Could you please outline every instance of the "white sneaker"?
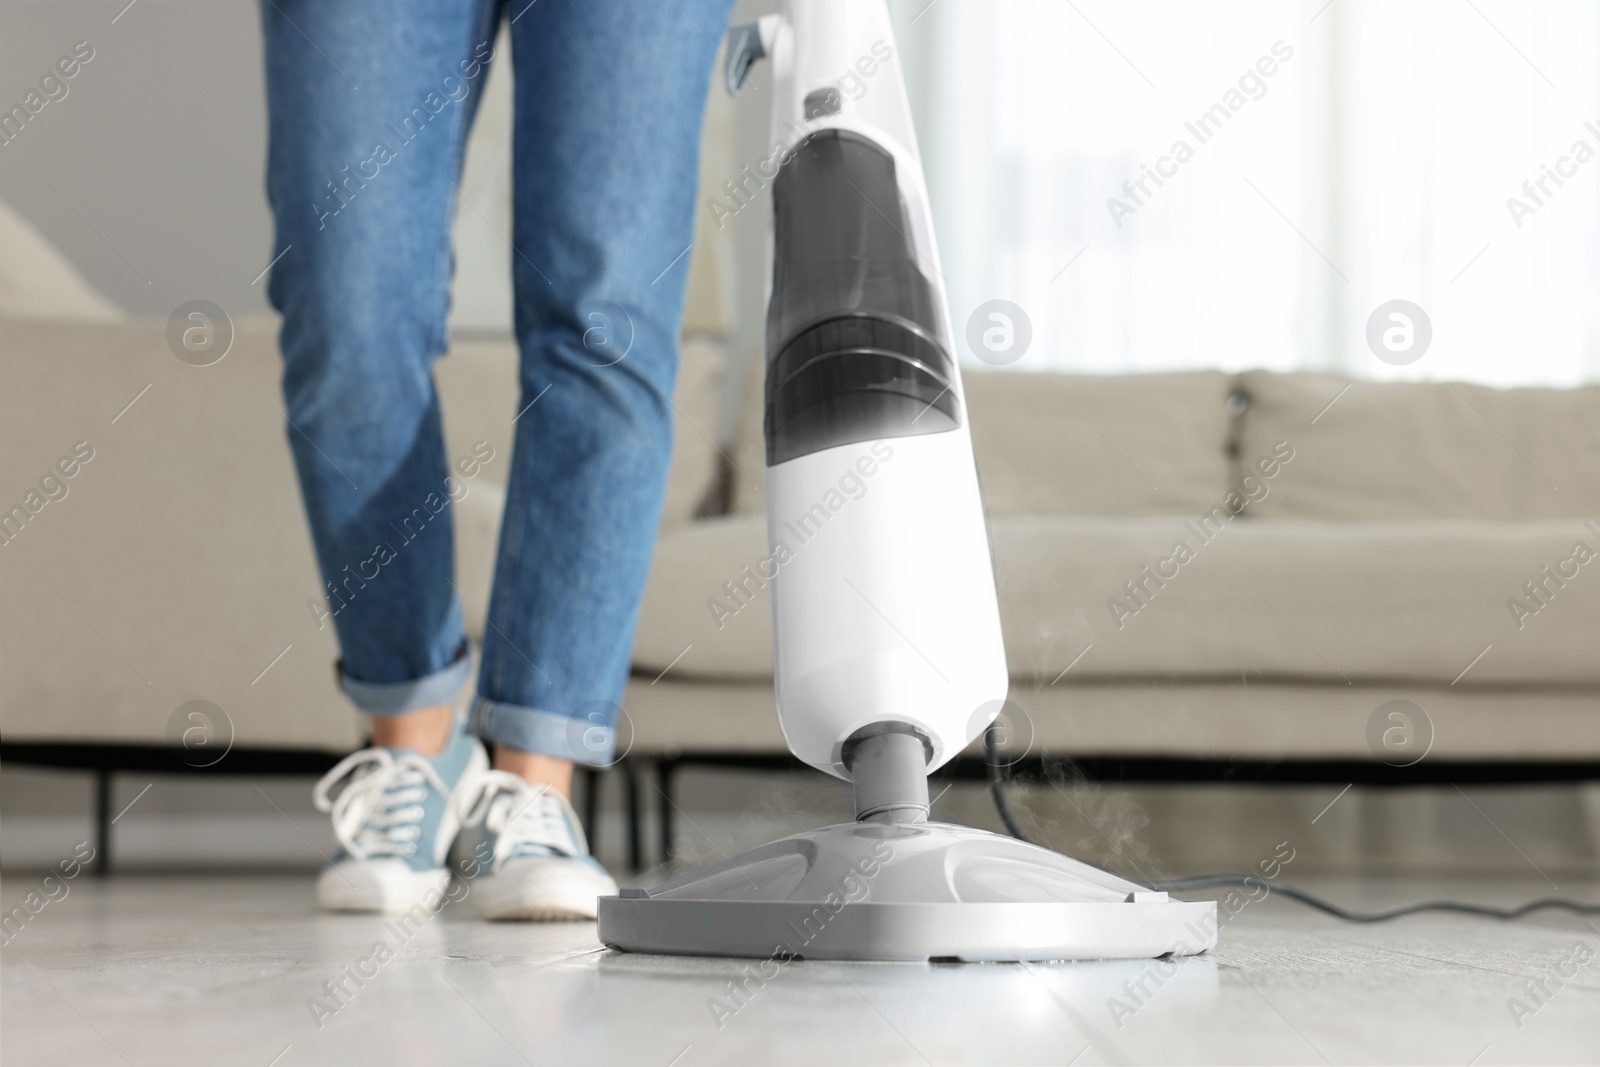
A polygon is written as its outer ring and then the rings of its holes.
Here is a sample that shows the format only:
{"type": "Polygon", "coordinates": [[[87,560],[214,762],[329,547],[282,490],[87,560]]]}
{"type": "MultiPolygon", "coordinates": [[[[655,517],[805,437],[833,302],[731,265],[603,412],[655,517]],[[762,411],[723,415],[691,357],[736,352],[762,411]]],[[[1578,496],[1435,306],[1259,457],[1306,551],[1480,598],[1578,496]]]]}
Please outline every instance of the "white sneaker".
{"type": "Polygon", "coordinates": [[[489,761],[478,739],[458,729],[445,751],[431,758],[409,749],[369,748],[346,757],[317,783],[313,797],[317,810],[331,813],[339,850],[317,880],[318,905],[329,911],[406,912],[421,903],[437,912],[452,875],[444,860],[461,824],[453,801],[464,783],[485,772],[489,761]]]}
{"type": "Polygon", "coordinates": [[[483,918],[557,921],[594,920],[598,915],[598,897],[618,893],[617,884],[591,855],[577,815],[563,796],[544,786],[536,786],[507,771],[489,770],[464,783],[458,797],[458,814],[465,827],[482,825],[492,841],[492,856],[486,872],[479,872],[468,887],[483,918]]]}

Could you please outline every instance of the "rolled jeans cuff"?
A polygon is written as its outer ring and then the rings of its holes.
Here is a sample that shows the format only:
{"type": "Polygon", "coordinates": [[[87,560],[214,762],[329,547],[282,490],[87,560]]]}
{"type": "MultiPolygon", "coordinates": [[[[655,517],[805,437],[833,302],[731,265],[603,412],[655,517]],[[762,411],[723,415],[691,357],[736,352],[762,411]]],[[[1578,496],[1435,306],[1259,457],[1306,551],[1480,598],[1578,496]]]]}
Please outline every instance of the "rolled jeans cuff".
{"type": "Polygon", "coordinates": [[[613,724],[596,721],[595,717],[578,717],[480,698],[474,701],[470,714],[469,729],[484,741],[558,758],[593,767],[609,767],[615,762],[616,734],[613,724]]]}
{"type": "Polygon", "coordinates": [[[359,681],[346,675],[341,661],[338,667],[339,683],[346,696],[365,714],[376,716],[394,716],[427,707],[452,703],[473,669],[470,645],[464,641],[455,660],[444,669],[418,679],[394,683],[376,683],[359,681]]]}

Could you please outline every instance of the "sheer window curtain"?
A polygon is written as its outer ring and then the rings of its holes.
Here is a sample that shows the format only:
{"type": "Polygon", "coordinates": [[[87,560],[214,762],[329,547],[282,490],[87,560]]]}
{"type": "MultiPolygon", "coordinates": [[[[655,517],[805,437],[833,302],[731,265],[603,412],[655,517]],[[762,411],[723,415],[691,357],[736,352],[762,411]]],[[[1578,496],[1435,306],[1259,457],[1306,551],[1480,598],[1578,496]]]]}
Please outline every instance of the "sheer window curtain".
{"type": "Polygon", "coordinates": [[[992,298],[1013,301],[1030,317],[1034,340],[1013,369],[1105,373],[1203,368],[1328,370],[1360,377],[1560,385],[1600,380],[1600,226],[1595,199],[1600,162],[1600,9],[1579,0],[1520,5],[1501,0],[1252,0],[1125,3],[1082,0],[895,0],[958,334],[974,309],[992,298]],[[1412,300],[1430,317],[1433,341],[1419,361],[1398,367],[1378,360],[1366,344],[1367,320],[1380,303],[1412,300]]]}

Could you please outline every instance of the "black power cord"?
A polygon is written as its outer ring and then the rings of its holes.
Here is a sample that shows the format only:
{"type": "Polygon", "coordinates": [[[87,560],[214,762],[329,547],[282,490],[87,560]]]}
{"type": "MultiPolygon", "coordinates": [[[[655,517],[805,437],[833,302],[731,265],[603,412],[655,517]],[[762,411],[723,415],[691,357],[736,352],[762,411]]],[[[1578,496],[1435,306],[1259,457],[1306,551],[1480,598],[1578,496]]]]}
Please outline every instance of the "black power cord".
{"type": "MultiPolygon", "coordinates": [[[[1600,913],[1600,906],[1559,898],[1541,898],[1509,909],[1456,901],[1420,901],[1377,912],[1350,911],[1296,887],[1274,883],[1258,875],[1218,874],[1151,883],[1150,888],[1155,891],[1171,892],[1225,886],[1266,889],[1345,921],[1357,923],[1377,923],[1427,911],[1444,911],[1502,920],[1514,920],[1540,910],[1559,909],[1582,915],[1600,913]]],[[[1043,848],[1023,831],[1011,811],[1006,793],[1006,774],[998,758],[995,727],[991,725],[985,732],[985,759],[989,789],[999,817],[1011,836],[1043,848]]]]}

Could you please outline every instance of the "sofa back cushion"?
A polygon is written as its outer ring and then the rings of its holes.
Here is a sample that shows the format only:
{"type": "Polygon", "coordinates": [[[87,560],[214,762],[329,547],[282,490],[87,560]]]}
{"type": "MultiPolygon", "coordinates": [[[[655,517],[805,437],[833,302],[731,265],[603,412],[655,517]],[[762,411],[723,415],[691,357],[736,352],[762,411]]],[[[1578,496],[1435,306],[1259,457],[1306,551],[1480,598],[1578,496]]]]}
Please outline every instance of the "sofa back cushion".
{"type": "MultiPolygon", "coordinates": [[[[1230,468],[1227,455],[1229,375],[1219,372],[1173,373],[1100,376],[989,371],[966,368],[963,373],[973,444],[987,511],[991,514],[1068,514],[1118,516],[1205,512],[1227,492],[1230,468]]],[[[756,514],[764,510],[760,366],[747,368],[733,458],[740,469],[734,480],[735,512],[756,514]]]]}
{"type": "Polygon", "coordinates": [[[733,468],[731,479],[732,504],[730,511],[735,514],[765,514],[764,355],[758,352],[741,362],[738,407],[734,421],[734,438],[728,451],[728,457],[733,468]]]}
{"type": "Polygon", "coordinates": [[[1052,514],[1122,516],[1203,513],[1225,495],[1230,477],[1227,448],[1229,376],[1219,372],[1112,375],[1077,375],[971,371],[964,376],[975,455],[989,514],[1052,514]]]}
{"type": "Polygon", "coordinates": [[[1332,376],[1251,371],[1237,377],[1249,405],[1243,419],[1240,458],[1247,463],[1287,440],[1295,455],[1269,496],[1250,507],[1253,518],[1297,518],[1357,521],[1412,518],[1501,520],[1591,517],[1600,513],[1600,387],[1499,389],[1456,383],[1373,383],[1332,376]]]}

